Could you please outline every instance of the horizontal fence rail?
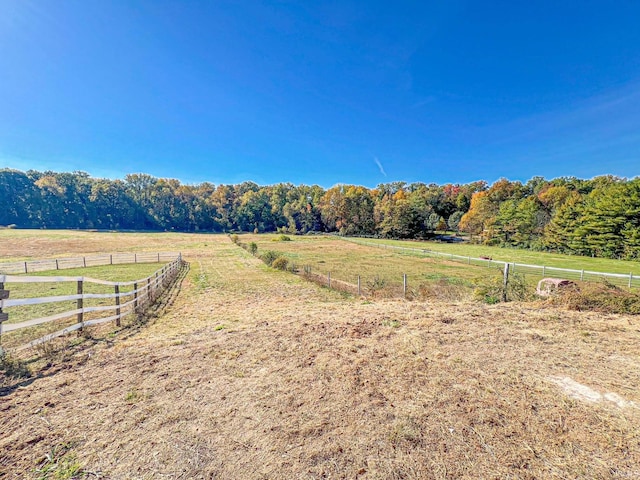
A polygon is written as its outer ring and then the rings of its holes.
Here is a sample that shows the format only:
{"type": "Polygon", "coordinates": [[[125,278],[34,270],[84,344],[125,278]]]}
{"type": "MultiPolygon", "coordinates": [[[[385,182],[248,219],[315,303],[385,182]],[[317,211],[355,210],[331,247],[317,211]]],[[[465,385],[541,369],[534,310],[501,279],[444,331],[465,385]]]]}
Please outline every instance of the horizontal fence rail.
{"type": "Polygon", "coordinates": [[[25,274],[46,271],[109,265],[140,263],[161,263],[170,261],[176,258],[180,254],[177,252],[152,252],[136,253],[121,252],[117,253],[88,255],[80,257],[64,257],[53,259],[29,260],[14,262],[0,262],[0,274],[25,274]]]}
{"type": "Polygon", "coordinates": [[[631,272],[627,274],[599,272],[537,265],[524,264],[495,260],[488,258],[479,258],[433,251],[426,249],[406,247],[370,242],[344,237],[339,237],[344,240],[362,245],[421,254],[426,257],[438,258],[476,266],[495,267],[503,269],[507,263],[512,273],[520,273],[526,275],[534,275],[543,278],[559,278],[580,281],[599,281],[606,280],[614,285],[628,287],[640,287],[640,275],[635,275],[631,272]]]}
{"type": "MultiPolygon", "coordinates": [[[[118,254],[87,257],[80,257],[82,262],[85,258],[95,263],[99,257],[114,264],[133,263],[153,263],[166,260],[172,254],[171,261],[148,277],[137,280],[120,282],[103,280],[80,276],[33,276],[0,274],[0,339],[2,334],[59,320],[75,318],[75,323],[55,332],[43,336],[15,349],[17,351],[32,347],[85,327],[113,321],[119,326],[121,319],[133,313],[138,309],[153,303],[177,277],[183,265],[182,254],[155,253],[151,254],[118,254]],[[42,284],[40,283],[59,284],[70,283],[75,285],[76,294],[48,296],[33,298],[10,298],[10,290],[5,290],[7,284],[42,284]],[[66,311],[14,323],[7,323],[9,316],[7,308],[46,304],[53,304],[61,302],[75,302],[76,308],[66,311]],[[92,284],[112,288],[114,293],[87,293],[87,287],[92,284]],[[110,300],[110,305],[85,306],[84,301],[91,299],[110,300]],[[85,319],[86,313],[107,312],[114,313],[104,317],[85,319]]],[[[38,262],[29,262],[41,265],[51,265],[51,259],[38,262]]]]}

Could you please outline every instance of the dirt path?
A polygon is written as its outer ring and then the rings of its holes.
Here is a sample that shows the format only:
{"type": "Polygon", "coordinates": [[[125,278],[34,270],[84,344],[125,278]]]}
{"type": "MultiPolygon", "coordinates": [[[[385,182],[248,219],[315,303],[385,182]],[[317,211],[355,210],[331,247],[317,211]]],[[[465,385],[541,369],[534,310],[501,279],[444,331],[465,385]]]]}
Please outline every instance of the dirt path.
{"type": "Polygon", "coordinates": [[[488,307],[477,304],[448,305],[398,301],[362,302],[307,283],[291,275],[272,271],[221,236],[185,253],[192,266],[179,295],[163,316],[133,335],[119,337],[76,354],[66,366],[0,396],[0,478],[72,478],[73,471],[88,478],[139,479],[241,478],[245,479],[336,478],[640,478],[640,414],[636,407],[622,408],[611,402],[584,402],[566,395],[553,378],[571,378],[598,391],[613,392],[630,402],[640,403],[640,334],[637,320],[529,308],[516,305],[488,307]]]}

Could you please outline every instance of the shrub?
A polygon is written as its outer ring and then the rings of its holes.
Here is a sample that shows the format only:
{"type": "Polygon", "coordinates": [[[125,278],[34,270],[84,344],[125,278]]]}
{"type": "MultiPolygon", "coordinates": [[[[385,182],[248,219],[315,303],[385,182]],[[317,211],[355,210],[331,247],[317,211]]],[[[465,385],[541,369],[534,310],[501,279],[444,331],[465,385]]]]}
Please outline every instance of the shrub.
{"type": "Polygon", "coordinates": [[[524,276],[518,273],[510,273],[506,288],[504,284],[502,273],[493,276],[478,278],[474,280],[475,289],[473,295],[476,300],[491,304],[495,304],[504,300],[508,301],[524,301],[530,299],[532,295],[529,287],[526,282],[524,276]]]}
{"type": "Polygon", "coordinates": [[[256,255],[258,248],[257,244],[254,242],[250,242],[248,246],[249,250],[249,251],[252,255],[256,255]]]}
{"type": "Polygon", "coordinates": [[[275,259],[276,259],[281,256],[277,252],[269,250],[266,250],[260,257],[263,262],[268,265],[271,266],[275,259]]]}
{"type": "Polygon", "coordinates": [[[374,278],[367,282],[367,288],[370,294],[374,296],[385,288],[388,282],[383,278],[377,275],[374,278]]]}
{"type": "Polygon", "coordinates": [[[271,266],[276,269],[281,270],[287,270],[288,265],[289,263],[287,259],[287,258],[280,256],[273,260],[271,266]]]}
{"type": "Polygon", "coordinates": [[[238,244],[239,242],[239,236],[236,234],[234,234],[230,236],[231,241],[235,244],[238,244]]]}
{"type": "Polygon", "coordinates": [[[291,241],[291,238],[288,236],[283,234],[273,239],[273,241],[291,241]]]}

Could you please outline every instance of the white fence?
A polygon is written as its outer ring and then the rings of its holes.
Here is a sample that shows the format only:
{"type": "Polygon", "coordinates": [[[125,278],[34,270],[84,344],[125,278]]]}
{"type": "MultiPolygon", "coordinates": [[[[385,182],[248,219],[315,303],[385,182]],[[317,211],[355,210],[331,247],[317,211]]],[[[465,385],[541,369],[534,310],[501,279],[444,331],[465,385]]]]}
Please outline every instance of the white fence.
{"type": "Polygon", "coordinates": [[[55,259],[33,260],[0,263],[0,274],[25,274],[45,271],[108,265],[120,264],[143,263],[158,263],[167,262],[175,259],[180,254],[176,252],[169,252],[157,253],[149,252],[147,253],[117,253],[90,255],[79,257],[64,257],[55,259]]]}
{"type": "Polygon", "coordinates": [[[583,281],[601,281],[605,279],[615,285],[627,287],[640,287],[640,275],[613,273],[599,272],[584,270],[569,269],[539,265],[522,264],[513,262],[507,262],[485,258],[478,258],[434,251],[425,249],[405,247],[358,240],[352,238],[340,237],[345,240],[363,245],[421,254],[426,257],[438,258],[463,263],[470,265],[490,267],[494,266],[504,270],[505,264],[509,263],[511,273],[518,273],[538,276],[542,278],[559,278],[583,281]]]}
{"type": "MultiPolygon", "coordinates": [[[[0,334],[47,323],[76,317],[76,323],[20,346],[15,350],[20,350],[34,346],[85,327],[113,321],[119,326],[122,318],[134,312],[139,307],[153,303],[168,285],[175,280],[183,264],[181,254],[175,254],[171,261],[148,277],[134,281],[120,282],[108,281],[86,277],[48,276],[0,275],[0,334]],[[58,283],[73,282],[77,287],[77,294],[32,298],[24,298],[10,299],[10,291],[5,289],[6,284],[58,283]],[[76,309],[15,323],[6,323],[10,317],[5,308],[65,302],[76,302],[76,309]],[[86,293],[86,284],[94,284],[113,288],[113,293],[86,293]],[[84,301],[90,299],[112,300],[114,304],[84,307],[84,301]],[[85,314],[96,312],[115,312],[115,314],[97,318],[85,319],[85,314]],[[123,287],[130,290],[121,291],[123,287]]],[[[154,262],[170,254],[137,254],[135,261],[154,262]],[[152,256],[154,260],[141,260],[152,256]]],[[[100,258],[123,263],[123,256],[100,256],[100,258]]],[[[86,265],[95,265],[98,257],[81,257],[90,262],[86,265]]],[[[41,265],[52,261],[46,260],[38,263],[32,262],[41,265]]],[[[130,254],[132,259],[135,254],[130,254]]]]}

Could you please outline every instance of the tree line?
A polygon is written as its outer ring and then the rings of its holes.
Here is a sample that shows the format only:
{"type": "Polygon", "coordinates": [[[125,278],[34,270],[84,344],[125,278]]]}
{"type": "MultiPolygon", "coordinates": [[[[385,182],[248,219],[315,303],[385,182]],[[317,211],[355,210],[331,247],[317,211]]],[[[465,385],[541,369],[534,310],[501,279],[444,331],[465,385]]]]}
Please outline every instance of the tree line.
{"type": "Polygon", "coordinates": [[[20,228],[60,228],[229,232],[234,231],[266,232],[285,231],[289,233],[326,232],[394,238],[429,238],[437,231],[467,232],[476,241],[488,244],[615,258],[640,258],[640,179],[627,180],[612,176],[603,176],[588,180],[566,177],[550,180],[537,176],[525,183],[501,179],[490,186],[485,181],[445,185],[397,182],[381,184],[372,189],[355,185],[338,185],[331,188],[286,183],[264,186],[249,182],[232,185],[216,185],[206,182],[194,185],[182,184],[179,180],[158,178],[145,174],[131,174],[120,180],[94,178],[83,172],[63,173],[1,169],[0,177],[0,225],[14,225],[20,228]]]}

